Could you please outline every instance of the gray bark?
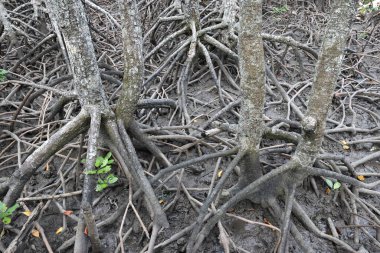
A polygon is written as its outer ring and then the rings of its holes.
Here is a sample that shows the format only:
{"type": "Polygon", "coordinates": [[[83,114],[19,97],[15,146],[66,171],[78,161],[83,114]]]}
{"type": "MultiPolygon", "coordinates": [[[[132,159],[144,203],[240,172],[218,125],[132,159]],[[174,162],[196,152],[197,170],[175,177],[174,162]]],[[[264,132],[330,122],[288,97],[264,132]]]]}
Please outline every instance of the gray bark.
{"type": "Polygon", "coordinates": [[[143,82],[143,77],[144,67],[143,63],[144,61],[142,49],[142,34],[139,14],[135,0],[119,0],[122,22],[122,34],[124,51],[123,51],[125,63],[124,68],[123,87],[118,101],[116,114],[118,118],[123,120],[126,127],[129,126],[134,114],[139,97],[143,82]]]}
{"type": "MultiPolygon", "coordinates": [[[[258,203],[269,203],[281,195],[288,191],[288,200],[292,198],[292,190],[301,184],[304,178],[312,174],[310,168],[313,164],[320,150],[324,134],[328,110],[331,104],[333,93],[340,70],[343,57],[343,51],[350,28],[350,20],[353,16],[353,3],[340,0],[335,3],[336,7],[327,26],[314,79],[314,83],[306,115],[302,123],[304,132],[295,154],[289,162],[277,168],[253,181],[226,202],[207,223],[198,235],[198,239],[194,251],[196,250],[225,212],[243,199],[250,199],[258,203]]],[[[241,137],[243,148],[254,150],[259,143],[260,128],[255,130],[254,124],[260,123],[258,111],[262,112],[262,108],[253,107],[259,103],[253,91],[260,84],[256,79],[249,79],[250,83],[257,81],[254,89],[250,86],[245,87],[244,77],[245,73],[241,73],[242,79],[243,100],[252,104],[242,106],[242,120],[241,125],[243,133],[241,137]],[[256,135],[250,136],[253,131],[257,131],[256,135]],[[248,123],[249,116],[252,121],[248,123]],[[250,89],[250,93],[244,95],[250,89]],[[246,109],[251,106],[250,110],[246,109]]],[[[257,19],[258,10],[251,7],[250,13],[244,6],[245,3],[254,1],[243,1],[241,12],[241,28],[240,32],[244,32],[246,24],[244,19],[245,11],[250,19],[257,19]]],[[[333,241],[350,252],[354,250],[350,246],[342,241],[316,230],[316,235],[333,241]]],[[[285,226],[283,232],[288,230],[290,216],[292,205],[287,204],[285,211],[285,226]]],[[[246,64],[243,60],[240,64],[241,72],[245,69],[243,65],[254,62],[254,58],[246,64]]],[[[240,47],[244,46],[241,39],[244,35],[239,33],[240,47]]],[[[255,78],[262,78],[257,72],[255,78]]],[[[282,250],[286,251],[285,241],[282,250]]],[[[241,48],[239,53],[242,55],[243,50],[241,48]]],[[[251,50],[251,54],[258,52],[251,50]]],[[[256,21],[251,23],[260,23],[256,21]]]]}
{"type": "Polygon", "coordinates": [[[308,109],[302,122],[304,131],[302,140],[297,147],[296,156],[300,160],[302,165],[312,165],[318,152],[319,152],[321,147],[325,129],[327,116],[332,100],[333,94],[340,71],[342,62],[344,55],[343,51],[346,44],[346,40],[350,29],[350,21],[353,16],[354,10],[354,4],[350,1],[340,0],[335,3],[336,5],[328,23],[319,58],[316,68],[316,72],[313,83],[312,94],[308,103],[308,109]]]}
{"type": "Polygon", "coordinates": [[[0,39],[0,43],[3,40],[6,35],[11,36],[9,37],[13,40],[17,39],[15,37],[15,32],[14,32],[8,19],[8,15],[7,11],[2,2],[1,0],[0,3],[0,19],[1,23],[3,26],[3,34],[0,34],[1,35],[0,39]]]}
{"type": "Polygon", "coordinates": [[[63,39],[67,52],[71,68],[73,73],[76,93],[79,95],[79,100],[83,108],[89,106],[99,106],[106,109],[106,99],[100,76],[100,74],[97,63],[85,11],[81,1],[71,0],[67,0],[57,1],[49,0],[46,1],[50,15],[57,23],[62,34],[63,39]]]}
{"type": "MultiPolygon", "coordinates": [[[[84,169],[89,170],[93,169],[97,153],[97,148],[102,114],[107,115],[113,115],[107,102],[105,93],[103,87],[92,41],[89,29],[85,10],[81,1],[69,0],[58,1],[48,0],[47,5],[48,9],[51,10],[50,15],[62,36],[62,43],[61,47],[66,49],[69,62],[73,76],[74,86],[83,110],[89,112],[91,116],[91,125],[89,135],[86,164],[84,169]]],[[[81,212],[81,219],[77,227],[74,252],[87,252],[88,248],[88,241],[83,232],[84,228],[83,213],[81,212]]],[[[82,198],[82,203],[92,203],[92,196],[95,186],[95,176],[86,174],[84,178],[84,182],[82,198]]]]}
{"type": "Polygon", "coordinates": [[[239,54],[240,60],[239,64],[241,77],[240,84],[242,91],[242,100],[240,125],[241,129],[240,137],[240,141],[242,149],[246,150],[246,154],[241,164],[241,176],[239,180],[238,188],[242,188],[261,176],[262,174],[258,150],[263,132],[264,128],[264,123],[263,119],[265,96],[265,77],[264,54],[263,43],[261,34],[262,26],[262,1],[258,0],[245,0],[241,2],[241,12],[239,40],[239,54]]]}

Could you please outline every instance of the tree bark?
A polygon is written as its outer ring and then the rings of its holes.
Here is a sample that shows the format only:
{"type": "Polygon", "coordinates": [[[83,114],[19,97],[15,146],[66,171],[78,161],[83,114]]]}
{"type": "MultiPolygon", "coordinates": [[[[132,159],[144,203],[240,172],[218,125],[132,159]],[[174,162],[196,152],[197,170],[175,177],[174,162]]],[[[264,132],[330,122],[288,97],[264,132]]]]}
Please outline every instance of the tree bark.
{"type": "Polygon", "coordinates": [[[333,94],[340,71],[342,62],[344,55],[343,51],[346,44],[346,40],[350,29],[350,25],[355,9],[352,1],[339,0],[335,2],[335,7],[330,17],[330,20],[327,26],[318,62],[316,68],[316,73],[314,77],[312,92],[309,100],[305,117],[302,122],[304,132],[303,137],[297,148],[296,155],[303,165],[309,166],[313,164],[322,144],[328,112],[331,105],[333,94]]]}
{"type": "Polygon", "coordinates": [[[246,150],[246,154],[241,163],[241,176],[239,179],[238,188],[239,190],[258,178],[262,175],[262,169],[260,163],[258,150],[263,132],[264,128],[264,123],[263,119],[265,96],[265,67],[263,43],[261,34],[262,26],[262,0],[245,0],[241,2],[241,12],[239,40],[239,54],[240,60],[239,65],[241,77],[240,84],[242,91],[242,99],[240,126],[241,128],[240,141],[242,149],[246,150]]]}
{"type": "Polygon", "coordinates": [[[128,127],[133,117],[139,97],[143,82],[144,65],[141,24],[139,14],[135,0],[119,0],[122,22],[123,51],[125,64],[124,65],[123,87],[117,104],[116,116],[124,121],[125,126],[128,127]]]}
{"type": "MultiPolygon", "coordinates": [[[[74,86],[83,110],[89,112],[91,116],[91,124],[90,128],[85,170],[92,170],[94,166],[97,155],[97,151],[102,115],[112,116],[113,114],[108,104],[103,87],[92,41],[89,29],[85,10],[82,1],[68,0],[57,1],[49,0],[46,5],[51,10],[50,15],[54,23],[58,25],[59,32],[62,34],[62,42],[61,48],[67,51],[68,59],[73,76],[74,86]]],[[[80,253],[88,251],[88,241],[84,233],[84,229],[83,210],[81,210],[81,219],[78,223],[74,248],[74,252],[80,253]]],[[[85,174],[83,187],[82,202],[92,204],[92,196],[94,191],[96,177],[92,175],[85,174]]]]}
{"type": "Polygon", "coordinates": [[[81,1],[71,0],[66,0],[58,1],[48,0],[47,3],[51,18],[56,21],[62,34],[64,45],[60,47],[66,48],[71,68],[74,78],[75,90],[78,95],[79,100],[83,108],[90,106],[96,106],[101,107],[102,110],[106,109],[107,102],[101,79],[99,70],[95,55],[95,51],[93,45],[89,29],[85,10],[81,1]]]}

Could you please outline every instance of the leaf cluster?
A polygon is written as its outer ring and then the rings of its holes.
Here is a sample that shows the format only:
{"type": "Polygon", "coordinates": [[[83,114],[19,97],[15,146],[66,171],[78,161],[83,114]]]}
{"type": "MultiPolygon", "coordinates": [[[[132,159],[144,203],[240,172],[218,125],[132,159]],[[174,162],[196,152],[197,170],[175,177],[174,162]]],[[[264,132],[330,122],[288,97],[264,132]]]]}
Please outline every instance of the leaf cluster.
{"type": "MultiPolygon", "coordinates": [[[[118,177],[111,173],[108,172],[110,172],[112,167],[111,167],[114,162],[112,158],[112,154],[113,153],[109,152],[103,157],[104,156],[99,156],[97,157],[95,163],[95,167],[98,169],[93,170],[89,170],[85,172],[85,174],[90,175],[99,175],[98,181],[97,182],[96,191],[99,192],[105,189],[110,185],[113,184],[118,181],[118,177]]],[[[85,160],[85,159],[81,160],[84,164],[85,160]]]]}
{"type": "Polygon", "coordinates": [[[287,5],[283,5],[285,6],[275,7],[274,7],[272,11],[273,11],[274,14],[283,14],[289,11],[289,9],[287,5]]]}
{"type": "Polygon", "coordinates": [[[8,208],[4,202],[0,201],[0,217],[1,221],[5,224],[10,224],[11,222],[11,218],[10,218],[15,210],[19,207],[19,204],[15,203],[12,207],[8,208]]]}
{"type": "Polygon", "coordinates": [[[4,81],[6,78],[7,71],[3,69],[0,69],[0,82],[4,81]]]}
{"type": "Polygon", "coordinates": [[[340,188],[341,187],[341,183],[339,181],[335,181],[335,182],[332,180],[328,178],[324,178],[324,180],[329,187],[331,189],[336,190],[340,188]]]}

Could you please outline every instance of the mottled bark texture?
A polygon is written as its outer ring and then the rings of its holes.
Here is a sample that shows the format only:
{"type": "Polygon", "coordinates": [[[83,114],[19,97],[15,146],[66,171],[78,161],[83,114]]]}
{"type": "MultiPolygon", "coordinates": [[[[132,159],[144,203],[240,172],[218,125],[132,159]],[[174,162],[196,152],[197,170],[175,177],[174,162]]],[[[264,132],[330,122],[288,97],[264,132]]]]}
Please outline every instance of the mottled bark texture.
{"type": "Polygon", "coordinates": [[[0,31],[0,42],[4,39],[7,34],[11,39],[11,40],[15,40],[15,33],[12,28],[11,24],[8,19],[8,16],[6,8],[4,6],[2,1],[0,1],[0,22],[1,20],[0,27],[2,24],[2,31],[0,31]]]}
{"type": "Polygon", "coordinates": [[[118,101],[116,114],[118,118],[123,120],[126,127],[129,126],[134,114],[143,82],[143,70],[144,72],[142,45],[142,34],[139,14],[135,0],[119,0],[122,23],[122,33],[125,65],[124,66],[124,70],[123,87],[118,101]]]}
{"type": "Polygon", "coordinates": [[[300,185],[309,174],[306,168],[313,165],[322,145],[328,110],[331,104],[333,94],[340,71],[342,60],[344,55],[343,52],[350,27],[350,21],[353,16],[354,8],[352,3],[340,0],[335,3],[334,11],[330,16],[330,20],[326,28],[313,82],[313,87],[306,114],[302,121],[303,131],[302,137],[290,162],[284,166],[293,168],[290,172],[273,178],[267,181],[263,186],[259,187],[255,190],[255,194],[251,194],[250,198],[256,202],[266,202],[275,198],[279,195],[286,193],[294,185],[300,185]]]}
{"type": "MultiPolygon", "coordinates": [[[[100,111],[97,107],[96,109],[90,111],[91,119],[89,133],[86,161],[85,167],[85,171],[93,170],[97,155],[97,151],[99,140],[99,136],[101,121],[101,115],[100,111]]],[[[93,197],[93,193],[95,188],[96,182],[95,183],[96,178],[94,175],[84,174],[83,186],[82,195],[82,205],[92,205],[93,197]]],[[[87,252],[87,247],[88,241],[84,233],[85,225],[83,214],[83,210],[80,214],[81,219],[78,223],[77,227],[75,244],[74,248],[74,252],[77,253],[87,252]]]]}
{"type": "MultiPolygon", "coordinates": [[[[229,27],[230,28],[231,28],[236,24],[236,20],[238,9],[239,9],[238,6],[237,0],[223,0],[223,21],[226,22],[229,27]]],[[[231,31],[230,29],[229,31],[231,31]]]]}
{"type": "MultiPolygon", "coordinates": [[[[62,39],[60,41],[62,50],[67,52],[68,67],[73,75],[74,87],[82,108],[78,116],[72,120],[57,132],[39,148],[30,155],[20,169],[13,174],[11,184],[4,201],[9,207],[17,200],[23,188],[34,172],[56,152],[80,133],[90,128],[87,144],[87,153],[85,170],[92,170],[97,156],[98,143],[100,138],[100,130],[105,124],[113,126],[105,138],[118,148],[117,152],[123,154],[121,160],[127,176],[132,175],[135,183],[144,193],[154,217],[154,224],[164,228],[169,226],[165,213],[159,203],[139,161],[131,141],[125,129],[124,125],[128,126],[133,119],[133,114],[136,108],[143,77],[142,35],[136,1],[128,0],[120,1],[122,12],[125,65],[123,90],[117,107],[118,127],[116,123],[116,118],[109,106],[102,84],[84,7],[82,1],[70,0],[55,1],[47,0],[46,5],[57,32],[62,39]]],[[[74,253],[84,253],[88,251],[88,240],[84,234],[85,224],[83,218],[83,212],[81,211],[76,233],[74,253]]],[[[95,182],[96,176],[85,174],[84,178],[82,196],[82,204],[92,206],[92,195],[95,189],[95,182]]],[[[93,242],[98,245],[99,240],[93,242]]]]}
{"type": "Polygon", "coordinates": [[[135,0],[119,0],[122,20],[122,32],[125,64],[124,67],[124,75],[122,92],[118,101],[116,115],[118,119],[118,126],[112,122],[107,123],[108,134],[118,147],[119,152],[122,154],[125,163],[138,186],[141,187],[145,195],[152,207],[155,216],[153,221],[161,227],[169,227],[168,221],[154,193],[153,189],[145,175],[142,167],[138,160],[137,155],[128,135],[124,128],[133,124],[133,115],[136,109],[143,81],[144,61],[142,50],[142,34],[139,14],[136,2],[135,0]],[[120,123],[121,120],[124,123],[124,127],[120,123]]]}
{"type": "Polygon", "coordinates": [[[185,15],[187,21],[191,21],[189,20],[196,22],[196,25],[198,29],[199,23],[199,1],[197,0],[185,0],[183,1],[182,2],[182,8],[185,15]]]}
{"type": "Polygon", "coordinates": [[[223,31],[222,42],[227,45],[230,45],[236,41],[237,37],[234,33],[234,29],[236,24],[237,24],[237,20],[236,19],[239,8],[238,5],[238,0],[223,0],[223,6],[222,4],[223,12],[223,23],[227,23],[227,29],[223,31]],[[231,41],[230,38],[234,38],[231,41]]]}
{"type": "MultiPolygon", "coordinates": [[[[89,111],[91,117],[91,121],[85,169],[92,171],[97,154],[97,150],[101,120],[101,114],[109,114],[110,110],[106,98],[102,83],[93,45],[83,4],[81,1],[69,0],[55,1],[49,0],[46,5],[50,11],[50,16],[57,25],[62,37],[62,42],[61,48],[66,50],[70,67],[73,75],[74,86],[83,110],[89,111]]],[[[84,229],[83,213],[81,212],[81,219],[78,224],[77,228],[74,252],[87,252],[88,248],[88,241],[83,233],[84,229]]],[[[82,199],[82,203],[92,203],[92,197],[95,185],[95,177],[91,175],[85,175],[84,179],[82,199]]]]}
{"type": "MultiPolygon", "coordinates": [[[[291,211],[297,210],[296,214],[300,219],[301,209],[293,201],[294,191],[306,177],[313,174],[311,168],[320,150],[323,139],[328,110],[331,104],[333,92],[339,75],[343,56],[343,51],[350,28],[350,21],[354,13],[353,3],[342,0],[337,0],[325,32],[313,84],[312,94],[309,100],[308,108],[302,123],[303,131],[301,140],[291,160],[287,163],[252,181],[245,187],[234,195],[224,204],[218,210],[198,234],[197,242],[192,252],[196,252],[202,242],[225,213],[229,209],[242,200],[248,199],[280,211],[276,198],[286,195],[286,205],[282,219],[282,239],[281,252],[287,252],[286,244],[288,229],[292,227],[290,217],[291,211]],[[291,206],[296,205],[296,210],[291,206]]],[[[260,142],[263,106],[263,97],[256,95],[263,91],[258,88],[264,85],[264,77],[261,73],[262,68],[256,69],[248,64],[263,62],[264,56],[260,54],[263,45],[258,41],[254,44],[244,45],[243,40],[249,35],[243,33],[260,23],[259,18],[261,11],[259,1],[242,1],[241,12],[241,28],[239,36],[240,42],[239,52],[241,59],[240,67],[241,73],[241,82],[244,102],[242,106],[241,137],[242,147],[254,154],[257,154],[257,146],[260,142]],[[252,72],[246,72],[247,66],[251,68],[252,72]],[[257,49],[250,49],[251,45],[257,49]],[[250,58],[249,62],[243,61],[250,58]],[[247,20],[243,17],[247,14],[247,20]],[[258,107],[261,102],[262,107],[258,107]],[[246,46],[248,50],[244,51],[246,46]]],[[[311,228],[316,235],[329,240],[343,247],[349,252],[354,251],[349,245],[331,236],[311,228]]],[[[302,240],[297,231],[291,229],[295,239],[301,246],[302,240]]],[[[246,168],[242,173],[241,177],[249,177],[251,172],[246,168]]],[[[252,37],[257,36],[261,32],[257,31],[252,37]]],[[[309,228],[315,226],[313,223],[309,228]]]]}
{"type": "Polygon", "coordinates": [[[244,187],[261,176],[262,174],[258,150],[263,132],[264,128],[263,114],[264,110],[265,94],[265,72],[263,43],[261,34],[262,28],[262,0],[245,0],[241,2],[239,44],[239,55],[240,59],[239,63],[241,79],[240,84],[242,91],[241,121],[240,122],[241,129],[240,138],[241,147],[247,152],[241,163],[241,176],[239,179],[238,188],[244,187]]]}
{"type": "MultiPolygon", "coordinates": [[[[312,92],[308,105],[308,109],[302,122],[303,130],[303,134],[300,142],[293,157],[291,165],[295,170],[284,176],[279,176],[268,181],[265,185],[265,194],[258,192],[250,196],[256,202],[275,197],[287,191],[292,184],[299,185],[308,173],[301,169],[313,165],[322,145],[328,110],[331,104],[333,94],[340,71],[343,56],[343,52],[350,27],[350,19],[353,15],[354,11],[353,3],[340,0],[337,1],[329,22],[327,26],[314,78],[312,92]]],[[[264,97],[258,93],[264,89],[264,75],[261,77],[261,69],[254,69],[258,66],[253,64],[252,69],[249,76],[245,76],[244,69],[244,59],[249,54],[258,54],[257,49],[250,52],[243,53],[242,46],[244,45],[240,38],[241,70],[241,85],[243,92],[243,98],[244,102],[242,106],[241,137],[242,148],[247,149],[247,155],[252,154],[242,162],[242,175],[239,180],[239,188],[246,186],[255,180],[260,176],[261,171],[256,169],[252,171],[252,167],[260,168],[257,152],[257,148],[260,142],[263,126],[262,116],[264,105],[264,97]],[[251,85],[245,85],[251,81],[251,85]],[[262,85],[260,90],[258,85],[262,85]],[[249,80],[246,83],[245,78],[249,80]]],[[[241,33],[246,30],[246,26],[253,27],[250,23],[244,23],[244,14],[247,9],[243,7],[241,13],[241,33]]],[[[250,55],[252,58],[248,63],[258,62],[258,59],[250,55]]],[[[258,15],[250,14],[248,18],[253,19],[258,15]]],[[[263,54],[260,62],[264,63],[264,58],[263,54]]],[[[254,13],[255,9],[251,9],[249,13],[254,13]]],[[[239,34],[239,38],[243,37],[243,34],[239,34]]],[[[258,30],[256,34],[260,34],[258,30]]],[[[249,46],[253,46],[252,42],[249,46]]]]}
{"type": "Polygon", "coordinates": [[[321,147],[325,129],[327,116],[332,100],[333,94],[340,71],[343,58],[343,52],[348,34],[350,30],[350,23],[355,11],[353,1],[339,0],[334,2],[336,5],[328,23],[319,58],[316,68],[316,72],[313,83],[312,94],[309,100],[306,113],[302,123],[304,132],[302,140],[297,147],[296,156],[300,161],[302,165],[308,166],[313,164],[318,153],[321,147]]]}
{"type": "Polygon", "coordinates": [[[50,10],[50,17],[54,19],[58,25],[59,29],[62,34],[63,40],[68,56],[75,83],[75,90],[79,96],[79,100],[83,108],[84,107],[97,105],[95,106],[106,108],[106,99],[104,89],[102,88],[102,84],[93,46],[85,11],[81,1],[71,0],[62,0],[60,1],[48,0],[47,3],[48,10],[50,10]]]}

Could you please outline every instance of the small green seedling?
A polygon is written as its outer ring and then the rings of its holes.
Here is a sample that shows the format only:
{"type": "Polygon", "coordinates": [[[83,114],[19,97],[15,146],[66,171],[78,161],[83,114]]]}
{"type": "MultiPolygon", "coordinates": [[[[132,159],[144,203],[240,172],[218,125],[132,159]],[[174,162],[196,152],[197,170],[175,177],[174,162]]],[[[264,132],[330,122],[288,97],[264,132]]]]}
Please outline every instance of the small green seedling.
{"type": "Polygon", "coordinates": [[[274,7],[273,9],[273,13],[276,14],[283,14],[289,11],[289,9],[287,5],[283,5],[285,6],[278,7],[274,7]]]}
{"type": "Polygon", "coordinates": [[[4,81],[6,78],[7,71],[3,69],[0,69],[0,82],[4,81]]]}
{"type": "Polygon", "coordinates": [[[118,181],[118,177],[112,174],[108,174],[105,179],[103,179],[99,178],[97,182],[96,191],[99,192],[106,188],[110,185],[113,184],[118,181]]]}
{"type": "MultiPolygon", "coordinates": [[[[118,177],[111,173],[108,173],[111,171],[111,167],[114,162],[112,158],[112,154],[113,153],[109,152],[103,157],[104,156],[99,156],[97,157],[95,163],[95,167],[98,169],[86,171],[85,174],[90,175],[99,175],[98,181],[97,182],[96,191],[99,192],[105,189],[110,185],[113,184],[118,181],[118,177]]],[[[84,159],[80,162],[85,163],[86,159],[84,159]]]]}
{"type": "Polygon", "coordinates": [[[361,39],[367,39],[369,35],[367,32],[361,32],[360,34],[359,32],[358,38],[361,39]]]}
{"type": "Polygon", "coordinates": [[[1,221],[5,224],[10,224],[11,222],[11,218],[10,218],[15,210],[19,207],[19,204],[15,203],[12,207],[8,208],[4,202],[0,201],[0,217],[1,221]]]}
{"type": "Polygon", "coordinates": [[[339,189],[341,187],[341,183],[339,181],[335,181],[335,182],[332,180],[328,178],[323,178],[326,183],[329,187],[330,189],[335,190],[339,189]]]}

